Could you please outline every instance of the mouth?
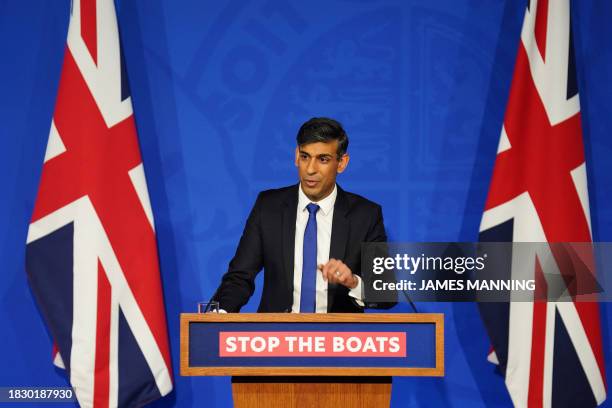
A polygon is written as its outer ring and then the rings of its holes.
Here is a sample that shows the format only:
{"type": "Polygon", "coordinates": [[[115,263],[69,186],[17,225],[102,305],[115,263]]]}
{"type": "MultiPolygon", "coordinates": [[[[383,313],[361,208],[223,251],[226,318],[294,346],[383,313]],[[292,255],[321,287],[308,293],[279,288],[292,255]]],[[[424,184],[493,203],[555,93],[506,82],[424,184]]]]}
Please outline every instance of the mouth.
{"type": "Polygon", "coordinates": [[[316,187],[319,182],[318,180],[312,180],[304,179],[303,182],[307,187],[312,188],[316,187]]]}

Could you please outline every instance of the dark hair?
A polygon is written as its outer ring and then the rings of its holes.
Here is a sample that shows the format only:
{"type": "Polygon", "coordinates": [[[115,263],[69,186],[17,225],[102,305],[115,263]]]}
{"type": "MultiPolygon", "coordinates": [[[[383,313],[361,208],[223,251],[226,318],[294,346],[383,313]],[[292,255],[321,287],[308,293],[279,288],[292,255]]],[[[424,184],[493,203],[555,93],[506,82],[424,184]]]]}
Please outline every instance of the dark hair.
{"type": "Polygon", "coordinates": [[[328,143],[334,140],[338,140],[338,145],[337,154],[340,159],[347,151],[349,142],[348,137],[342,126],[338,121],[328,118],[320,117],[322,118],[312,118],[303,124],[299,130],[296,138],[298,146],[319,142],[328,143]]]}

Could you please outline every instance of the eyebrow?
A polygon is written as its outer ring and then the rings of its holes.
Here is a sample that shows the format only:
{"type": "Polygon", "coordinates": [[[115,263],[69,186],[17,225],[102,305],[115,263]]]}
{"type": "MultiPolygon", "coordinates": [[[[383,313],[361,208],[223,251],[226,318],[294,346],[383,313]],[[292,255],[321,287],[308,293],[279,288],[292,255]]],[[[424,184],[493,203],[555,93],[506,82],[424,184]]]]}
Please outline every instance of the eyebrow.
{"type": "MultiPolygon", "coordinates": [[[[321,158],[324,157],[333,157],[333,155],[328,153],[323,153],[325,154],[320,154],[315,157],[321,158]]],[[[304,154],[310,157],[312,156],[308,153],[302,150],[299,150],[300,154],[304,154]]]]}

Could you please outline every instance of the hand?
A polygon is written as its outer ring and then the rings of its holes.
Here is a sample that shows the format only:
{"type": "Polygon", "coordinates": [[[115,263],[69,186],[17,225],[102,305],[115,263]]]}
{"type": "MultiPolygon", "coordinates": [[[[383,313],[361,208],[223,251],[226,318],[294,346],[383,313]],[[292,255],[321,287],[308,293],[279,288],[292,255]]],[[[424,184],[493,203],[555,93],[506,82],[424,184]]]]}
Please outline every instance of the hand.
{"type": "Polygon", "coordinates": [[[325,264],[318,265],[318,269],[322,272],[323,279],[332,283],[340,284],[349,288],[350,289],[354,289],[358,284],[358,279],[352,272],[348,266],[341,261],[336,259],[331,259],[325,264]]]}

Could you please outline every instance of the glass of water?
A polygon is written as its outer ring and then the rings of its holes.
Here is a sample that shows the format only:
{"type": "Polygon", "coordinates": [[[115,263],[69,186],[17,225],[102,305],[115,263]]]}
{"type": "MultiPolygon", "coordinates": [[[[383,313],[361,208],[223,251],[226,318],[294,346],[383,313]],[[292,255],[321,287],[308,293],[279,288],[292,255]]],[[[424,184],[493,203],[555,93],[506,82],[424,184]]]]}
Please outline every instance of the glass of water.
{"type": "Polygon", "coordinates": [[[197,303],[198,309],[198,313],[219,313],[219,302],[217,301],[201,301],[197,303]]]}

